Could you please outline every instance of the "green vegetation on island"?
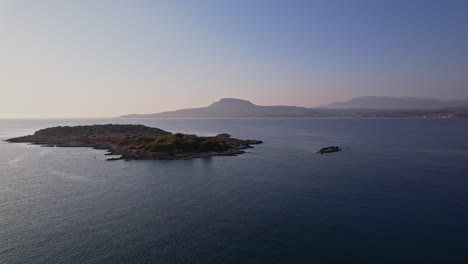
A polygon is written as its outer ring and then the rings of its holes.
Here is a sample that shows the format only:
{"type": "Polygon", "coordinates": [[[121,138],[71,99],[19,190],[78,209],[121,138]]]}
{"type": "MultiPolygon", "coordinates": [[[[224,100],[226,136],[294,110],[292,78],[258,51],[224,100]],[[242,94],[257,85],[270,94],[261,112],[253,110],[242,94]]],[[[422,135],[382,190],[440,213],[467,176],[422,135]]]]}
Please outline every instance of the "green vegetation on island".
{"type": "Polygon", "coordinates": [[[230,147],[226,142],[216,137],[202,137],[188,134],[176,133],[177,134],[165,135],[141,135],[127,136],[122,143],[127,144],[135,145],[137,149],[152,152],[181,153],[184,152],[196,152],[219,151],[225,151],[230,147]]]}

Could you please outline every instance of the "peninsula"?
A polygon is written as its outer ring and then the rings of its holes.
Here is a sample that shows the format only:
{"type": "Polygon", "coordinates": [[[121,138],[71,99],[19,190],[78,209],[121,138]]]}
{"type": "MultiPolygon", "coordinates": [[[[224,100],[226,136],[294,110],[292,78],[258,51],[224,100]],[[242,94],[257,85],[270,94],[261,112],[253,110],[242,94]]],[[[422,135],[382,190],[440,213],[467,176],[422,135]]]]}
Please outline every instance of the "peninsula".
{"type": "Polygon", "coordinates": [[[127,160],[138,159],[152,159],[159,160],[188,159],[212,156],[230,156],[245,153],[244,149],[251,148],[251,145],[263,143],[258,140],[243,140],[231,138],[229,134],[220,134],[216,136],[207,137],[178,133],[174,134],[157,128],[153,128],[141,125],[119,125],[109,124],[107,125],[73,126],[74,127],[65,126],[53,127],[39,130],[32,135],[8,139],[7,142],[20,143],[30,143],[44,146],[55,147],[91,147],[97,149],[105,149],[109,151],[108,155],[120,155],[120,158],[114,158],[108,160],[123,159],[127,160]]]}
{"type": "Polygon", "coordinates": [[[345,102],[333,103],[320,107],[311,108],[279,105],[275,106],[261,106],[245,100],[232,98],[224,98],[205,107],[194,108],[150,114],[133,114],[121,116],[119,118],[287,118],[292,117],[296,118],[335,117],[360,118],[462,118],[468,117],[468,100],[461,100],[445,101],[428,98],[396,97],[381,97],[370,96],[357,98],[345,102]]]}

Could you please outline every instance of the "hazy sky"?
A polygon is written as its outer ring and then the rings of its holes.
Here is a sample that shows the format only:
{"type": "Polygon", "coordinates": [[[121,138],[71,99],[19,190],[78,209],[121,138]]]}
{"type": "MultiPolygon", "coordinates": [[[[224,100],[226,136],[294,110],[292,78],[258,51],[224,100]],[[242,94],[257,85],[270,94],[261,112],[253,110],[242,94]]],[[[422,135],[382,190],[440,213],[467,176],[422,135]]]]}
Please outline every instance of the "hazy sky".
{"type": "Polygon", "coordinates": [[[0,118],[33,117],[102,117],[133,113],[151,113],[182,108],[204,106],[223,97],[244,98],[260,105],[284,104],[310,107],[363,95],[413,96],[432,97],[443,99],[468,99],[468,0],[444,0],[437,1],[423,0],[354,0],[292,1],[256,0],[116,1],[82,0],[78,1],[56,0],[0,0],[0,118]]]}

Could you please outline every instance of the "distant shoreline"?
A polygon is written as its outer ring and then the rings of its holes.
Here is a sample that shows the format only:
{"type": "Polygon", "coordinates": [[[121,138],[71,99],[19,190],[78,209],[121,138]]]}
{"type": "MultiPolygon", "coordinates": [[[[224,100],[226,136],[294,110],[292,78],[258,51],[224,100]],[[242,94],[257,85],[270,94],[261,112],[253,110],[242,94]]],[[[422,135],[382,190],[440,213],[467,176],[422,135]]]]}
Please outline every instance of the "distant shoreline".
{"type": "MultiPolygon", "coordinates": [[[[371,108],[367,107],[359,108],[310,108],[291,106],[262,106],[256,105],[248,101],[234,98],[225,98],[213,103],[206,107],[193,108],[150,114],[134,114],[124,115],[116,118],[464,118],[468,117],[468,102],[466,107],[437,107],[415,108],[405,108],[402,106],[394,108],[371,108]]],[[[436,101],[440,106],[443,102],[436,101]]],[[[421,100],[428,103],[422,99],[410,99],[413,100],[421,100]]],[[[463,101],[458,104],[462,105],[463,101]]],[[[394,98],[391,100],[399,100],[394,98]]]]}

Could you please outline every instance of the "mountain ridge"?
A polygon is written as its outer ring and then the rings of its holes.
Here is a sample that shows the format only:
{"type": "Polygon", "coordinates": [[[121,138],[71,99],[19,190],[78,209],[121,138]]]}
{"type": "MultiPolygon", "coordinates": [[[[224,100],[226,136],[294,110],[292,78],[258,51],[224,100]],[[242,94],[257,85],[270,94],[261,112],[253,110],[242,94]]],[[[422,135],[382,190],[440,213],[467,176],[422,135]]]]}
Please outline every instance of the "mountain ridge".
{"type": "Polygon", "coordinates": [[[441,117],[445,115],[449,115],[464,116],[468,111],[468,100],[462,100],[446,101],[429,98],[401,97],[381,97],[370,96],[354,98],[345,102],[331,103],[322,107],[310,108],[295,106],[284,106],[280,105],[272,106],[260,106],[246,100],[234,98],[223,98],[205,107],[192,108],[169,111],[151,114],[133,114],[121,116],[118,118],[249,118],[272,117],[428,117],[441,117]],[[387,103],[372,103],[372,100],[383,101],[387,103]],[[413,102],[413,108],[408,108],[411,102],[413,102]]]}
{"type": "Polygon", "coordinates": [[[350,99],[350,100],[342,102],[333,102],[323,106],[320,108],[337,109],[435,109],[457,107],[468,107],[468,100],[444,100],[422,97],[400,97],[378,96],[364,96],[350,99]]]}

